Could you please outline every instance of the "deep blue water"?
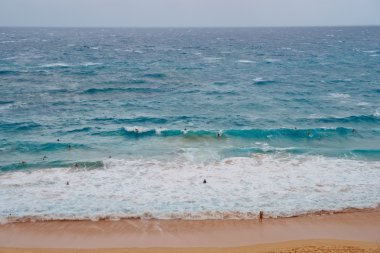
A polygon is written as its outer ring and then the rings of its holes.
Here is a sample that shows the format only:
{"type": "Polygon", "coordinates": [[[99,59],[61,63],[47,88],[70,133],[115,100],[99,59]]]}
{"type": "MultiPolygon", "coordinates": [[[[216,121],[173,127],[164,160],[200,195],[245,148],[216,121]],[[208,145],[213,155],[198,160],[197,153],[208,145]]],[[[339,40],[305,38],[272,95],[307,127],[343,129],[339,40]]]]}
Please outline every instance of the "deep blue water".
{"type": "MultiPolygon", "coordinates": [[[[148,169],[151,161],[163,163],[163,167],[173,168],[172,161],[179,161],[203,167],[231,158],[262,156],[267,157],[287,156],[291,160],[301,157],[315,157],[371,164],[375,178],[379,177],[380,149],[380,27],[316,27],[304,28],[133,29],[22,28],[0,28],[0,169],[4,176],[14,172],[32,172],[37,169],[66,168],[104,168],[108,160],[145,161],[141,166],[148,169]]],[[[373,194],[372,204],[380,199],[378,185],[373,194]]],[[[3,194],[9,194],[9,188],[3,186],[3,194]]],[[[315,163],[316,170],[323,165],[315,163]]]]}

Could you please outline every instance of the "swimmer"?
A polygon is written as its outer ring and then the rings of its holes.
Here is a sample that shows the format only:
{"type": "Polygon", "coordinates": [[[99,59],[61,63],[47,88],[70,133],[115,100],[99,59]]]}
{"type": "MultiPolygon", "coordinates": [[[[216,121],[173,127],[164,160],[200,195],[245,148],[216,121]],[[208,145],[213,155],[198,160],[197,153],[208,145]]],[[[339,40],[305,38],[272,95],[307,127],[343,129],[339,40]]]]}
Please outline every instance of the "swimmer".
{"type": "Polygon", "coordinates": [[[259,214],[259,221],[262,222],[264,217],[263,215],[264,215],[263,211],[260,211],[259,214]]]}
{"type": "Polygon", "coordinates": [[[135,133],[139,133],[139,132],[138,128],[136,128],[134,129],[135,133]]]}
{"type": "Polygon", "coordinates": [[[217,137],[221,137],[222,135],[222,130],[219,130],[217,134],[217,137]]]}
{"type": "Polygon", "coordinates": [[[46,154],[43,158],[43,160],[47,159],[47,158],[46,154]]]}
{"type": "Polygon", "coordinates": [[[311,136],[311,132],[309,131],[308,130],[307,134],[310,138],[311,136]]]}
{"type": "Polygon", "coordinates": [[[69,181],[68,182],[67,180],[66,185],[69,185],[69,181]]]}
{"type": "Polygon", "coordinates": [[[110,159],[111,159],[112,156],[107,157],[110,159]]]}
{"type": "Polygon", "coordinates": [[[203,181],[203,184],[206,184],[207,182],[205,178],[203,181]]]}
{"type": "Polygon", "coordinates": [[[23,165],[27,163],[24,161],[22,161],[21,164],[23,164],[23,165]]]}
{"type": "Polygon", "coordinates": [[[70,148],[71,150],[72,146],[70,144],[67,146],[69,150],[70,148]]]}
{"type": "Polygon", "coordinates": [[[75,168],[78,168],[79,166],[78,162],[77,164],[76,162],[74,165],[75,168]]]}
{"type": "Polygon", "coordinates": [[[352,133],[356,133],[356,131],[353,127],[352,132],[352,133]]]}
{"type": "Polygon", "coordinates": [[[182,130],[183,134],[187,134],[188,132],[187,128],[184,128],[183,132],[182,130]]]}
{"type": "Polygon", "coordinates": [[[59,140],[61,139],[57,139],[57,142],[61,141],[59,140]]]}

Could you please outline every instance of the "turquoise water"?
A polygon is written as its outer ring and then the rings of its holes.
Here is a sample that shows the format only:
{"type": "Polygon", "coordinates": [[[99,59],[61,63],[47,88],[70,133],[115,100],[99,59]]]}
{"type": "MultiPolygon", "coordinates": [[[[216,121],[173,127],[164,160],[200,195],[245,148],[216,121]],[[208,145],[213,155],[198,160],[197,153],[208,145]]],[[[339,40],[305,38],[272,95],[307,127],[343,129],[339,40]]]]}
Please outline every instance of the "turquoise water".
{"type": "Polygon", "coordinates": [[[262,210],[274,215],[289,215],[326,209],[335,210],[351,207],[373,207],[380,202],[380,27],[317,27],[313,28],[124,29],[26,28],[0,28],[0,217],[89,218],[103,216],[127,217],[131,216],[207,218],[221,216],[220,212],[234,213],[236,217],[245,217],[262,210]],[[209,183],[201,184],[206,176],[209,183]]]}

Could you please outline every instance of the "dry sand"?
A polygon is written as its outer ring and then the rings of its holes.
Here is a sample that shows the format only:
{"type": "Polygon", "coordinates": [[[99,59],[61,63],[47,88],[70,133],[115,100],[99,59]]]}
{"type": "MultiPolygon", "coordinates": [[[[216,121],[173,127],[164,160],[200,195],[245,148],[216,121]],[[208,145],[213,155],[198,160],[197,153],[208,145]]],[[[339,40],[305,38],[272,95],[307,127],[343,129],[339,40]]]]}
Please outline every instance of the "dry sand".
{"type": "Polygon", "coordinates": [[[256,220],[212,220],[196,221],[174,220],[132,220],[108,221],[57,221],[13,223],[0,226],[0,252],[19,253],[32,252],[105,252],[109,253],[124,252],[254,252],[380,252],[380,208],[368,210],[334,214],[312,215],[290,218],[266,219],[261,223],[256,220]]]}

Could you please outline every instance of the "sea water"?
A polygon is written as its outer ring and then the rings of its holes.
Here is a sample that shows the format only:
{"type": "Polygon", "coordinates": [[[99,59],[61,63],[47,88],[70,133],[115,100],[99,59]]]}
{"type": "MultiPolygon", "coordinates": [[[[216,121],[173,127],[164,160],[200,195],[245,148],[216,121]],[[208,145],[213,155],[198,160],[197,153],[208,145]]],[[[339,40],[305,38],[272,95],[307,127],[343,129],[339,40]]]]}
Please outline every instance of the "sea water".
{"type": "Polygon", "coordinates": [[[23,219],[86,219],[140,217],[146,218],[221,219],[236,219],[256,218],[260,210],[267,216],[289,216],[325,210],[337,211],[349,208],[376,207],[380,202],[380,27],[314,27],[310,28],[200,28],[163,29],[101,28],[0,28],[0,220],[4,222],[23,219]]]}

